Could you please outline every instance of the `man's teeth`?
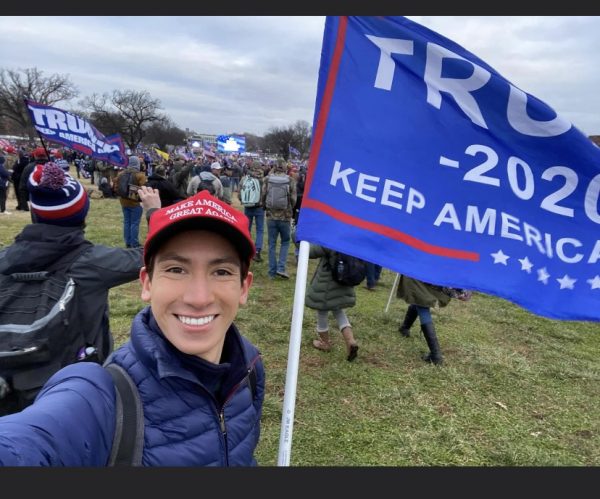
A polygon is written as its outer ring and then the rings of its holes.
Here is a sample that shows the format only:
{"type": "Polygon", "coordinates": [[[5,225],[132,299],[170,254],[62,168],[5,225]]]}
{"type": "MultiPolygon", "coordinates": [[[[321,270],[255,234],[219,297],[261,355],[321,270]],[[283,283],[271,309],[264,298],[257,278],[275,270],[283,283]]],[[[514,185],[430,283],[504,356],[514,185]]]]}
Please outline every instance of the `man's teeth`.
{"type": "Polygon", "coordinates": [[[178,316],[178,319],[183,323],[187,325],[198,326],[204,325],[207,324],[213,320],[215,316],[213,315],[209,315],[211,316],[207,316],[198,318],[189,317],[185,316],[178,316]]]}

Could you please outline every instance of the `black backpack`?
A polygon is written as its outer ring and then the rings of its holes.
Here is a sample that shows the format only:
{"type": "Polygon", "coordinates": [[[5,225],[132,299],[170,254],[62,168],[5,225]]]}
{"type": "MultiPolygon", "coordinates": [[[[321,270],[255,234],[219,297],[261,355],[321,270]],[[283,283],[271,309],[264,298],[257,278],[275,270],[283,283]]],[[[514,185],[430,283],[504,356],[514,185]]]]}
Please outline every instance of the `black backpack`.
{"type": "Polygon", "coordinates": [[[81,245],[44,271],[7,274],[0,274],[0,416],[19,411],[30,405],[45,382],[62,367],[81,360],[100,362],[100,356],[111,346],[110,339],[101,334],[97,345],[86,344],[86,327],[79,322],[81,313],[77,285],[69,275],[68,268],[81,253],[91,247],[90,242],[81,245]]]}
{"type": "Polygon", "coordinates": [[[333,280],[338,283],[345,286],[355,286],[360,284],[366,277],[366,262],[359,258],[336,251],[334,251],[329,265],[332,273],[333,280]]]}

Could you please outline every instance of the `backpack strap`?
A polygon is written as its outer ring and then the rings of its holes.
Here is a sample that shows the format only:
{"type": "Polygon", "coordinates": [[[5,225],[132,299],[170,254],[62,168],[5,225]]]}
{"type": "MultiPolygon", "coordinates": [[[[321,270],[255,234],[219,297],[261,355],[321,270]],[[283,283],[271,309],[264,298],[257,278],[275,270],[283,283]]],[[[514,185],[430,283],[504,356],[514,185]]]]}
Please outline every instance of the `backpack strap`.
{"type": "Polygon", "coordinates": [[[119,365],[112,363],[104,366],[111,375],[116,386],[116,424],[111,453],[107,466],[140,466],[143,452],[144,423],[143,408],[137,387],[127,372],[119,365]]]}
{"type": "Polygon", "coordinates": [[[256,371],[253,367],[249,373],[247,380],[249,387],[251,391],[253,401],[256,397],[257,393],[257,375],[256,371]]]}

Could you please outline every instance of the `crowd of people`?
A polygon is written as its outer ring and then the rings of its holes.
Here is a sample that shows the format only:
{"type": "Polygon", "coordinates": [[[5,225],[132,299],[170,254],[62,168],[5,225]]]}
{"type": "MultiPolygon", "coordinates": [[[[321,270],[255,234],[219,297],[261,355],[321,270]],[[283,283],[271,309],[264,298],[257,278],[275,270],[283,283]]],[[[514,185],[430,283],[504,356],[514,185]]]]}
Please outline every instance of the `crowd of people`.
{"type": "MultiPolygon", "coordinates": [[[[17,210],[30,211],[31,221],[16,238],[14,243],[0,250],[0,273],[44,272],[68,255],[77,254],[67,265],[88,304],[79,318],[88,334],[86,345],[102,345],[75,361],[58,366],[46,380],[5,404],[7,415],[0,417],[0,465],[42,465],[105,466],[111,458],[118,398],[111,375],[99,364],[118,364],[139,391],[146,429],[140,465],[255,465],[254,451],[259,439],[264,386],[264,369],[259,351],[238,330],[234,322],[239,307],[246,303],[253,280],[251,265],[261,264],[265,224],[268,248],[268,279],[289,279],[287,260],[302,203],[306,167],[280,159],[274,162],[204,154],[195,160],[179,159],[153,162],[131,154],[126,169],[40,147],[19,151],[7,166],[7,158],[0,154],[0,209],[5,214],[8,184],[14,185],[17,210]],[[81,178],[97,186],[104,198],[118,198],[122,210],[124,248],[111,248],[87,242],[84,231],[90,198],[81,178]],[[108,290],[140,276],[141,298],[150,304],[134,317],[129,341],[113,353],[108,306],[108,290]],[[146,241],[139,241],[139,230],[144,209],[148,226],[146,241]],[[74,165],[77,179],[69,173],[74,165]]],[[[346,361],[356,361],[359,349],[347,311],[356,304],[356,288],[333,281],[330,269],[334,251],[312,244],[309,257],[320,259],[307,290],[306,306],[316,311],[316,335],[311,346],[323,352],[332,352],[328,315],[332,313],[346,346],[346,361]]],[[[418,316],[429,351],[422,360],[439,366],[443,361],[429,308],[446,305],[452,297],[443,288],[402,276],[396,294],[409,305],[399,329],[402,337],[410,337],[410,328],[418,316]]],[[[368,261],[366,289],[373,291],[381,277],[382,267],[368,261]]],[[[3,392],[0,377],[0,399],[11,399],[10,387],[3,392]]]]}

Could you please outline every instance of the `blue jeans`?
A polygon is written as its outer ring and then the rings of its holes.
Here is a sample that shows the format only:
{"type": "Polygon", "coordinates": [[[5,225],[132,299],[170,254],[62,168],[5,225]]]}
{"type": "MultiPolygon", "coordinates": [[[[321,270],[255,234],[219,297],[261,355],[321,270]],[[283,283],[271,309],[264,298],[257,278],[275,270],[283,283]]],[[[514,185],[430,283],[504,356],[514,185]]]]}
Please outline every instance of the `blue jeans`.
{"type": "Polygon", "coordinates": [[[257,251],[261,251],[263,245],[264,223],[264,208],[260,207],[244,207],[244,213],[247,217],[249,221],[249,231],[251,232],[253,221],[255,219],[256,229],[255,245],[257,251]]]}
{"type": "Polygon", "coordinates": [[[431,314],[430,309],[429,307],[424,307],[415,305],[411,305],[408,307],[414,307],[417,311],[421,326],[422,325],[426,325],[424,324],[432,323],[432,318],[431,314]]]}
{"type": "Polygon", "coordinates": [[[375,286],[379,279],[382,271],[382,266],[367,261],[366,270],[366,283],[367,287],[371,288],[375,286]]]}
{"type": "Polygon", "coordinates": [[[269,268],[268,272],[269,276],[274,277],[277,272],[285,273],[287,257],[291,237],[290,236],[291,228],[289,220],[274,220],[270,219],[267,221],[268,233],[269,257],[269,268]],[[276,246],[278,236],[281,236],[281,243],[279,256],[276,255],[276,246]]]}
{"type": "Polygon", "coordinates": [[[134,207],[122,207],[123,215],[124,216],[123,227],[124,240],[127,248],[140,246],[139,239],[139,229],[141,217],[143,212],[143,207],[141,205],[134,207]]]}

